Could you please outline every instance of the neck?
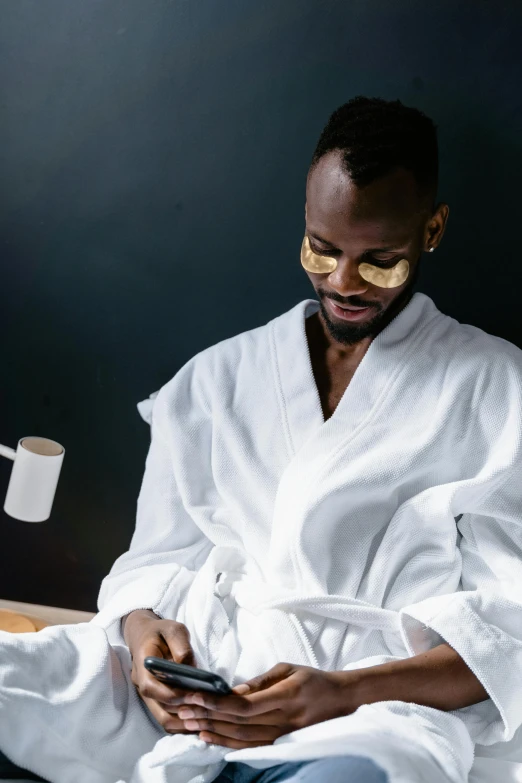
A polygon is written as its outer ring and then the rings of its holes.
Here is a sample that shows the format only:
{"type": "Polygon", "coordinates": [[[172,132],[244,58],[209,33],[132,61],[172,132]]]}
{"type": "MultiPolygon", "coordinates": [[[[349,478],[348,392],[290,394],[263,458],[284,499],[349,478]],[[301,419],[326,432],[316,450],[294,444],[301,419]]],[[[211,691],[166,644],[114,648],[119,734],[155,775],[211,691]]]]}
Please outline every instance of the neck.
{"type": "Polygon", "coordinates": [[[388,325],[410,302],[414,292],[413,287],[409,286],[397,296],[369,328],[368,332],[357,341],[345,343],[335,338],[330,331],[323,306],[312,316],[306,319],[307,327],[307,335],[314,343],[315,348],[323,353],[340,362],[346,361],[350,362],[358,357],[362,357],[375,337],[388,326],[388,325]]]}

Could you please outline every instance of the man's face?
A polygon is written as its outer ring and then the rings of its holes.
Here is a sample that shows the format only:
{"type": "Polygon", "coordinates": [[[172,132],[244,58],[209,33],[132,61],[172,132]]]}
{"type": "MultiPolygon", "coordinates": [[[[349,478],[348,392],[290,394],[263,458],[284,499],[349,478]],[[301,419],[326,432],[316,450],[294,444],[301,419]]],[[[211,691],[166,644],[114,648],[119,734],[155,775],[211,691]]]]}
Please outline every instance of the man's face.
{"type": "Polygon", "coordinates": [[[307,272],[319,298],[322,318],[332,338],[339,343],[354,344],[366,338],[376,336],[383,327],[387,314],[401,309],[401,303],[409,302],[419,271],[419,262],[422,250],[440,240],[444,222],[439,215],[434,217],[429,200],[419,198],[414,175],[401,167],[361,189],[356,187],[343,167],[341,155],[337,150],[322,157],[308,175],[306,191],[306,233],[313,253],[335,257],[337,268],[331,273],[319,274],[307,272]],[[381,288],[363,279],[358,272],[358,263],[365,262],[387,269],[403,257],[409,262],[409,276],[401,286],[394,288],[381,288]],[[370,306],[369,311],[356,321],[346,321],[334,313],[330,302],[353,306],[370,306]]]}

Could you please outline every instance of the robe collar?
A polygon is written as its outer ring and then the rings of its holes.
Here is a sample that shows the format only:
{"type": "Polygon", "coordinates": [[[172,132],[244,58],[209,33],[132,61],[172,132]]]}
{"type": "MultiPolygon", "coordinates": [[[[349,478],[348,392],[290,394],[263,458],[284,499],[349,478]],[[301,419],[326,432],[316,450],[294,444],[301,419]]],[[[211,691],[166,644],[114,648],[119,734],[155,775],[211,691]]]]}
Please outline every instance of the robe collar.
{"type": "Polygon", "coordinates": [[[417,291],[408,303],[372,341],[331,417],[325,423],[318,390],[313,374],[304,320],[319,310],[319,300],[305,299],[286,312],[269,322],[272,346],[274,375],[282,410],[282,418],[290,457],[294,455],[308,442],[331,442],[334,447],[340,429],[347,434],[359,428],[384,397],[398,374],[407,371],[408,365],[415,361],[415,352],[429,330],[429,324],[435,318],[444,317],[430,297],[417,291]]]}

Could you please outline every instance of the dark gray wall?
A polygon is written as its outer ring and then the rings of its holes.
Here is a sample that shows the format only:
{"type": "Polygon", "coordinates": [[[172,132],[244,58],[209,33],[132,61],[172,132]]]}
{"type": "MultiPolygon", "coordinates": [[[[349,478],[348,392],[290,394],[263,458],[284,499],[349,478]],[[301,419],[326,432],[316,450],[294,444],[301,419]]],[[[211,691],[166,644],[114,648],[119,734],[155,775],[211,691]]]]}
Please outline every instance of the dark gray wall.
{"type": "MultiPolygon", "coordinates": [[[[154,0],[2,0],[0,7],[0,343],[1,347],[0,442],[14,446],[20,437],[36,433],[64,443],[66,456],[51,520],[31,526],[0,514],[0,597],[94,610],[100,580],[130,541],[149,434],[134,405],[169,379],[194,353],[222,339],[262,324],[314,292],[299,264],[306,170],[320,131],[335,108],[356,94],[396,98],[425,110],[439,126],[442,198],[451,205],[450,221],[442,247],[425,261],[418,288],[433,297],[441,311],[522,345],[519,241],[522,108],[521,3],[442,0],[432,4],[401,0],[226,0],[154,0]]],[[[3,502],[11,465],[0,459],[0,496],[3,502]]]]}

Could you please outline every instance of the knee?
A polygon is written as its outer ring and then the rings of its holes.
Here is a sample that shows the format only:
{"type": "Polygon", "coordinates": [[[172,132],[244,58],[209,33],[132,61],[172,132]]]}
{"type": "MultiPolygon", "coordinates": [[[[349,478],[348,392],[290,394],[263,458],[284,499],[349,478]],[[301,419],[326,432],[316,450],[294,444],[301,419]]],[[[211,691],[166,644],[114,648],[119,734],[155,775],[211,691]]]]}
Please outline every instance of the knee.
{"type": "Polygon", "coordinates": [[[360,756],[335,756],[326,758],[314,760],[303,765],[295,779],[295,783],[322,783],[326,781],[330,783],[389,783],[387,774],[376,764],[370,759],[360,756]]]}

